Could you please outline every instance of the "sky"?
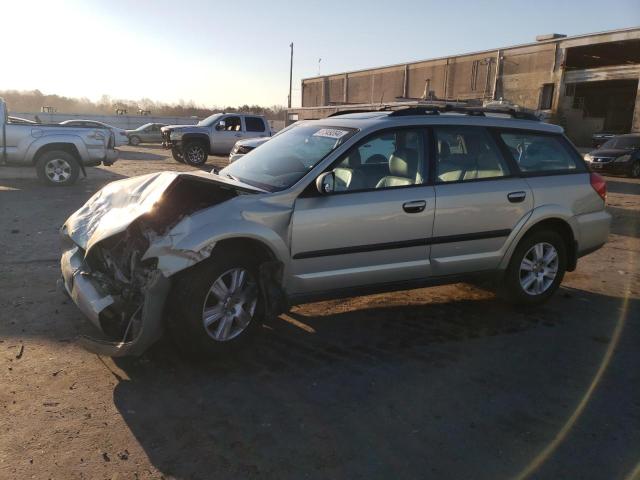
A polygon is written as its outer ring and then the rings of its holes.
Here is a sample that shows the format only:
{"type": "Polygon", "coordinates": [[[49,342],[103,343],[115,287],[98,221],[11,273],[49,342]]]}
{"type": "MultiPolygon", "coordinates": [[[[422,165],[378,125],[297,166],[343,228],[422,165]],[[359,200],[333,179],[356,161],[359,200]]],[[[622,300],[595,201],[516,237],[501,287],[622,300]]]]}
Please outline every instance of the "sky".
{"type": "Polygon", "coordinates": [[[334,0],[314,1],[247,0],[230,2],[195,0],[141,0],[128,2],[121,0],[0,0],[0,31],[3,53],[0,62],[0,89],[39,90],[45,93],[98,100],[103,94],[119,99],[150,99],[171,103],[192,101],[204,107],[256,104],[265,106],[286,105],[289,85],[289,43],[294,42],[293,106],[300,104],[300,80],[307,77],[430,58],[532,42],[538,34],[555,32],[571,35],[640,26],[640,0],[576,1],[548,0],[476,1],[334,0]]]}

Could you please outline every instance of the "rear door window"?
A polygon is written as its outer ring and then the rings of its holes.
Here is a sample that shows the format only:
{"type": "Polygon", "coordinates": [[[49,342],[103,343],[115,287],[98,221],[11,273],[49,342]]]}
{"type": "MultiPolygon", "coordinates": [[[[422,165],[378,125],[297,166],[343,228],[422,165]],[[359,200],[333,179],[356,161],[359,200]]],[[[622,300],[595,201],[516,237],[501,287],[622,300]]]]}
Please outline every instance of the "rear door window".
{"type": "Polygon", "coordinates": [[[265,132],[265,127],[264,123],[262,119],[257,117],[245,117],[245,121],[246,131],[253,132],[265,132]]]}
{"type": "Polygon", "coordinates": [[[585,171],[585,167],[563,137],[558,135],[548,135],[529,132],[501,132],[500,136],[521,171],[525,173],[541,173],[567,171],[585,171]]]}
{"type": "Polygon", "coordinates": [[[443,126],[434,128],[436,147],[436,182],[441,183],[456,182],[505,177],[510,175],[508,167],[496,143],[487,130],[481,127],[469,126],[443,126]]]}

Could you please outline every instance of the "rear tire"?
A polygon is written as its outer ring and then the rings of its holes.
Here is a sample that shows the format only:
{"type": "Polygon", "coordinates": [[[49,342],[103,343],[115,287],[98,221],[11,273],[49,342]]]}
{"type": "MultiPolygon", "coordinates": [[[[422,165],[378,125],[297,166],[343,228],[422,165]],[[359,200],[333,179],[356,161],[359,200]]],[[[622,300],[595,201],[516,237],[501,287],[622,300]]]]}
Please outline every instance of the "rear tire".
{"type": "Polygon", "coordinates": [[[201,166],[205,164],[208,158],[208,154],[205,146],[201,142],[193,141],[186,144],[182,149],[184,161],[188,164],[192,166],[201,166]]]}
{"type": "Polygon", "coordinates": [[[566,244],[560,234],[552,230],[541,230],[527,235],[520,241],[513,254],[504,278],[504,292],[508,301],[518,304],[533,305],[545,302],[555,293],[563,279],[567,262],[566,244]]]}
{"type": "Polygon", "coordinates": [[[185,163],[185,161],[182,153],[176,149],[175,148],[171,150],[172,154],[173,159],[180,163],[185,163]]]}
{"type": "Polygon", "coordinates": [[[50,151],[41,155],[36,162],[36,169],[38,177],[46,186],[68,186],[74,184],[78,179],[80,168],[78,161],[73,155],[65,151],[50,151]]]}
{"type": "Polygon", "coordinates": [[[248,343],[262,322],[262,303],[259,289],[258,268],[245,255],[232,251],[225,251],[218,254],[178,275],[167,300],[166,322],[168,330],[180,349],[186,354],[198,358],[212,358],[222,354],[228,354],[236,352],[248,343]]]}
{"type": "Polygon", "coordinates": [[[137,136],[134,135],[129,138],[129,141],[130,145],[135,146],[139,145],[141,143],[141,139],[137,136]]]}

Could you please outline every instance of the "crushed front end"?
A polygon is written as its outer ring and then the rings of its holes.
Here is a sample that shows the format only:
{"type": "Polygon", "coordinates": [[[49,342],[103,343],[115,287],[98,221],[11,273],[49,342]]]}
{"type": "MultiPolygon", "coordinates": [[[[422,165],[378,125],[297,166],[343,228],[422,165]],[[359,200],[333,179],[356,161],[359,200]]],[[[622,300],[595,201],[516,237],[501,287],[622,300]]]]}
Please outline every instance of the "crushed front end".
{"type": "MultiPolygon", "coordinates": [[[[163,334],[163,308],[171,285],[171,272],[158,263],[164,260],[163,255],[144,257],[154,249],[164,251],[157,245],[166,245],[175,235],[170,230],[192,213],[231,199],[238,194],[238,189],[210,178],[208,174],[189,175],[172,172],[164,172],[113,182],[95,194],[87,203],[67,220],[61,230],[62,248],[60,285],[83,313],[102,334],[99,338],[82,337],[79,342],[92,352],[110,356],[140,355],[163,334]]],[[[207,257],[201,252],[175,252],[165,247],[168,257],[178,256],[180,262],[174,262],[181,270],[207,257]]]]}
{"type": "Polygon", "coordinates": [[[71,298],[82,312],[105,336],[98,338],[80,337],[80,343],[95,353],[112,356],[140,355],[162,335],[162,315],[165,299],[172,281],[155,268],[155,260],[140,261],[141,251],[137,245],[145,237],[138,237],[133,241],[132,233],[128,230],[95,246],[89,254],[66,238],[61,259],[62,285],[71,298]]]}

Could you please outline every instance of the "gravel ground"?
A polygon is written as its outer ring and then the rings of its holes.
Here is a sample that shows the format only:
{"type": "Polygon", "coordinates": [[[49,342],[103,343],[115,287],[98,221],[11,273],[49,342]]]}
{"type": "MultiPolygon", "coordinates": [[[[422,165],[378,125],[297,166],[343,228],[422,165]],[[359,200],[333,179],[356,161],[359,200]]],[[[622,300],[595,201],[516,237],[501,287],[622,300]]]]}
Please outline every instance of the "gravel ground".
{"type": "MultiPolygon", "coordinates": [[[[560,291],[543,307],[521,310],[498,301],[491,292],[463,284],[305,305],[264,325],[254,348],[235,357],[206,365],[187,362],[176,353],[169,339],[162,341],[141,358],[112,360],[88,353],[73,343],[76,335],[90,330],[77,308],[54,288],[59,274],[57,232],[64,219],[109,180],[167,169],[189,169],[173,161],[163,150],[150,147],[124,147],[121,160],[112,168],[91,169],[89,178],[65,190],[42,187],[32,178],[8,179],[0,173],[0,479],[117,479],[307,478],[384,479],[397,478],[472,479],[640,479],[640,181],[609,177],[609,209],[615,218],[608,245],[580,261],[578,270],[567,275],[560,291]]],[[[226,160],[210,157],[209,168],[226,160]]]]}

